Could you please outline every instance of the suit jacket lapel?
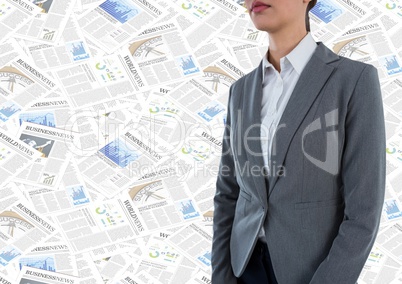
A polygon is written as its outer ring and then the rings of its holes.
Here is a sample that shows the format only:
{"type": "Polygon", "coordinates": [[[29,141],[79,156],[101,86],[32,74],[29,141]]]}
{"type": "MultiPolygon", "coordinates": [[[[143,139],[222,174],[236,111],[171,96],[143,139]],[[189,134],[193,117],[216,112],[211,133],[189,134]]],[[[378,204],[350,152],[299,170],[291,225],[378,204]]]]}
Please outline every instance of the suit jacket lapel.
{"type": "MultiPolygon", "coordinates": [[[[271,160],[272,163],[277,166],[283,165],[291,141],[311,106],[323,87],[335,68],[327,63],[340,59],[339,57],[325,46],[322,42],[317,42],[318,45],[311,58],[301,73],[278,125],[277,131],[274,136],[271,160]]],[[[269,182],[269,196],[272,192],[278,179],[277,169],[275,167],[268,178],[269,182]]],[[[285,169],[286,172],[286,164],[285,169]]]]}
{"type": "MultiPolygon", "coordinates": [[[[322,42],[317,42],[317,47],[311,58],[302,72],[297,82],[278,125],[277,132],[275,133],[271,159],[271,165],[281,166],[285,158],[292,139],[315,99],[335,68],[327,64],[340,58],[325,46],[322,42]]],[[[260,114],[261,110],[262,88],[262,60],[260,64],[250,76],[250,80],[245,80],[243,94],[241,127],[242,135],[248,129],[247,137],[260,137],[261,121],[260,114]]],[[[278,178],[277,172],[277,168],[270,168],[272,174],[268,177],[269,185],[267,193],[265,179],[262,175],[256,175],[252,174],[256,190],[264,204],[267,202],[267,198],[274,188],[278,178]]],[[[260,139],[247,141],[249,148],[246,152],[246,156],[251,166],[256,165],[260,166],[264,165],[261,148],[260,139]]]]}
{"type": "MultiPolygon", "coordinates": [[[[262,60],[258,67],[253,72],[250,77],[250,80],[245,80],[243,95],[242,112],[241,126],[242,136],[246,137],[259,138],[260,134],[261,117],[260,117],[262,93],[262,60]],[[248,135],[244,135],[246,130],[248,135]]],[[[264,162],[262,155],[260,140],[257,139],[253,140],[242,141],[248,143],[249,147],[246,147],[246,154],[250,167],[254,165],[263,166],[264,162]]],[[[253,178],[256,190],[261,200],[266,204],[267,198],[267,193],[265,180],[263,176],[259,174],[255,175],[251,173],[252,178],[253,178]]]]}

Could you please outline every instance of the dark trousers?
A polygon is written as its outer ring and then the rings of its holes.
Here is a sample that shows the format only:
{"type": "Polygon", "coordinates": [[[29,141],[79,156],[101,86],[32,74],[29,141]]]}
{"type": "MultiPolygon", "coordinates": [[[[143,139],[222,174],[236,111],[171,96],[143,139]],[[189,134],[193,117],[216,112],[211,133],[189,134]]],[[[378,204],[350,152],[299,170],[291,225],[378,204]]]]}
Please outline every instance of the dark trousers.
{"type": "Polygon", "coordinates": [[[278,284],[274,274],[268,249],[267,245],[263,242],[257,241],[255,248],[244,272],[238,279],[237,284],[278,284]]]}

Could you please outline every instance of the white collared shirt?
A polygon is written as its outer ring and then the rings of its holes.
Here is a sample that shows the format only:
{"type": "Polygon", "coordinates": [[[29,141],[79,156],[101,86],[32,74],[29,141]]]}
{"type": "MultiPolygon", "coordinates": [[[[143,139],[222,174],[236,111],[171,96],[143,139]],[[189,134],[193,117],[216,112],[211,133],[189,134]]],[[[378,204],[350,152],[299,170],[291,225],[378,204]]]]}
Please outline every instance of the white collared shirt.
{"type": "MultiPolygon", "coordinates": [[[[280,119],[298,80],[304,68],[314,52],[317,45],[309,31],[308,33],[289,54],[284,57],[280,58],[280,73],[276,70],[272,64],[267,60],[267,55],[263,59],[263,81],[261,109],[261,131],[260,135],[263,154],[264,165],[269,175],[272,170],[276,171],[276,168],[270,168],[269,163],[271,156],[275,154],[273,147],[273,136],[278,126],[280,119]]],[[[266,243],[264,227],[262,227],[259,233],[259,239],[266,243]]],[[[281,165],[270,165],[275,167],[281,165]]]]}
{"type": "Polygon", "coordinates": [[[298,80],[302,71],[314,52],[317,45],[310,32],[309,32],[290,53],[280,59],[280,73],[276,70],[272,64],[267,60],[267,56],[264,56],[262,65],[263,69],[263,91],[261,105],[261,131],[260,135],[263,154],[264,164],[268,173],[272,170],[269,165],[269,161],[273,150],[273,135],[278,127],[278,124],[289,99],[298,80]]]}

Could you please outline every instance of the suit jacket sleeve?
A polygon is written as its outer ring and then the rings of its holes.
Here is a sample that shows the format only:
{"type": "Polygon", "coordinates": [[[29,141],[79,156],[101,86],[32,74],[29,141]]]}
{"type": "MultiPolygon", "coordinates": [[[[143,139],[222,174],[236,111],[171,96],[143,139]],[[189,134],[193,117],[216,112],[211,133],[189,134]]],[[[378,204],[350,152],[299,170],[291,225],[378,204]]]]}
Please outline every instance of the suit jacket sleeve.
{"type": "Polygon", "coordinates": [[[340,226],[338,234],[334,240],[328,255],[315,272],[310,284],[334,283],[341,284],[356,283],[373,245],[378,231],[384,198],[385,186],[385,170],[386,162],[385,151],[386,145],[383,106],[377,70],[371,65],[366,65],[360,75],[349,101],[347,113],[345,120],[345,131],[344,150],[341,162],[341,171],[343,186],[343,193],[345,204],[344,219],[340,226]]]}
{"type": "Polygon", "coordinates": [[[212,267],[212,283],[223,283],[228,284],[237,282],[232,270],[230,252],[230,239],[236,204],[239,193],[239,188],[235,176],[234,163],[230,140],[231,124],[231,98],[232,86],[229,91],[229,99],[227,111],[227,117],[222,144],[222,153],[216,185],[216,193],[214,197],[214,211],[213,230],[212,253],[211,257],[212,267]]]}

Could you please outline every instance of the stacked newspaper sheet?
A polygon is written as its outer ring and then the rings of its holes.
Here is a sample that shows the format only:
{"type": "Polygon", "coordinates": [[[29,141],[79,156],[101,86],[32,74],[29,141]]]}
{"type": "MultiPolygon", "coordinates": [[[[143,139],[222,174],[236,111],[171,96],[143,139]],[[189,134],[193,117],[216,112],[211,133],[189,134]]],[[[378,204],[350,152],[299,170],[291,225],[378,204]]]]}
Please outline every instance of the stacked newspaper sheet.
{"type": "MultiPolygon", "coordinates": [[[[211,248],[215,185],[220,159],[229,88],[237,80],[256,68],[265,54],[269,44],[267,34],[256,29],[252,23],[242,0],[70,0],[0,0],[0,283],[117,283],[122,284],[211,283],[211,248]]],[[[359,279],[359,284],[402,283],[402,0],[320,0],[310,12],[311,35],[339,55],[374,65],[380,77],[384,105],[387,141],[387,174],[386,193],[380,230],[374,246],[359,279]]]]}

